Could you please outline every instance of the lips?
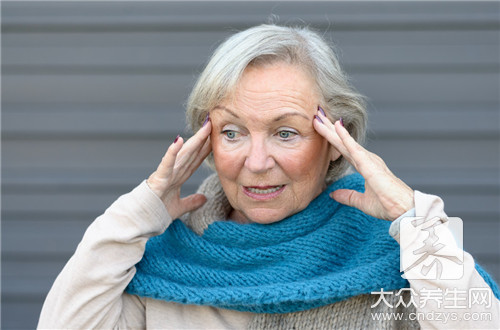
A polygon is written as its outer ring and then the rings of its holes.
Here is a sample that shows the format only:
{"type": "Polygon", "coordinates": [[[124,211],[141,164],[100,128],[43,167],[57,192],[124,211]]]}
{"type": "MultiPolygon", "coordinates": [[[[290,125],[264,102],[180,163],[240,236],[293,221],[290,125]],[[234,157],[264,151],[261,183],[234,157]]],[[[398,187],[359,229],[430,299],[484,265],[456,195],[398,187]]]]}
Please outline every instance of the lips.
{"type": "Polygon", "coordinates": [[[278,186],[274,186],[256,187],[246,187],[249,191],[254,193],[261,194],[268,194],[277,191],[284,186],[282,185],[278,186]]]}
{"type": "Polygon", "coordinates": [[[274,186],[243,186],[243,192],[248,196],[256,200],[266,200],[274,198],[280,194],[285,189],[286,185],[278,185],[274,186]]]}

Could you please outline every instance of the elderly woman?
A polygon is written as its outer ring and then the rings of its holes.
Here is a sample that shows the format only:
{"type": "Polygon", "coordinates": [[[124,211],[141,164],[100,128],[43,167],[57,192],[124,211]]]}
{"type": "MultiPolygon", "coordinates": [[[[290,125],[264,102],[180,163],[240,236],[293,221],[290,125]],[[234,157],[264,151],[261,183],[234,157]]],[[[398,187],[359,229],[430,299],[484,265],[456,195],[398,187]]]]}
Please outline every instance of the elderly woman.
{"type": "MultiPolygon", "coordinates": [[[[169,147],[156,171],[133,191],[121,197],[89,227],[76,251],[55,282],[45,302],[39,322],[39,328],[374,328],[401,327],[498,327],[499,317],[498,289],[487,273],[474,264],[473,258],[448,240],[446,255],[464,267],[461,279],[405,279],[400,272],[399,225],[404,217],[417,215],[433,226],[409,228],[413,240],[401,242],[402,252],[419,250],[422,255],[433,254],[433,245],[420,246],[430,227],[446,227],[442,235],[449,237],[442,201],[438,197],[414,191],[392,173],[379,157],[360,146],[365,132],[366,116],[362,98],[348,83],[332,50],[318,34],[308,29],[263,25],[235,34],[217,49],[193,90],[188,103],[187,116],[195,134],[187,142],[178,136],[169,147]],[[196,194],[181,199],[180,188],[205,159],[216,172],[204,181],[196,194]],[[462,295],[473,287],[489,298],[489,305],[469,301],[466,310],[462,295]],[[476,323],[461,317],[466,313],[489,313],[490,319],[476,323]],[[454,312],[458,317],[444,321],[428,317],[429,312],[454,312]],[[403,316],[400,321],[381,314],[390,312],[403,316]],[[432,299],[422,300],[425,290],[434,292],[432,299]],[[454,290],[456,299],[449,301],[449,290],[454,290]]],[[[409,267],[405,275],[415,275],[409,267]]]]}

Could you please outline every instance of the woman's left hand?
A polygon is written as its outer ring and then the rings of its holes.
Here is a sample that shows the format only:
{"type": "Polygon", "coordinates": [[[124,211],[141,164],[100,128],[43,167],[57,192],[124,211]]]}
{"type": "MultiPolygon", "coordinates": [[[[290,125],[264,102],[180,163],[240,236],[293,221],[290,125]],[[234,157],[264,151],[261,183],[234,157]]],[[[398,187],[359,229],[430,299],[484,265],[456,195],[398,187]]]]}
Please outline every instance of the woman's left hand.
{"type": "Polygon", "coordinates": [[[340,203],[357,208],[367,214],[378,218],[393,221],[410,209],[414,208],[414,194],[412,189],[392,173],[381,158],[377,155],[367,150],[357,143],[338,120],[334,124],[318,110],[318,116],[322,122],[315,119],[313,125],[320,135],[326,138],[333,147],[344,156],[365,179],[365,192],[361,193],[353,190],[341,189],[332,192],[330,196],[340,203]]]}

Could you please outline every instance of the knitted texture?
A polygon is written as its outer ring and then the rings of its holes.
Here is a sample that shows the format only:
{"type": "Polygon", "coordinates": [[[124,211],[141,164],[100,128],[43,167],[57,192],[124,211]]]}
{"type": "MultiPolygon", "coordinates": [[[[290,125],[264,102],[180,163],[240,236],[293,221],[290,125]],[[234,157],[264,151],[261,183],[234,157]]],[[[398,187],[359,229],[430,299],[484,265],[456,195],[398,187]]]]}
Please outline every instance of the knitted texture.
{"type": "Polygon", "coordinates": [[[347,189],[364,190],[364,180],[358,173],[343,178],[332,184],[303,210],[281,221],[270,224],[239,224],[222,218],[205,220],[206,228],[201,236],[179,220],[175,220],[162,235],[152,238],[148,241],[143,259],[136,266],[137,272],[126,291],[136,295],[180,303],[204,305],[258,313],[288,313],[306,310],[330,304],[373,291],[398,289],[409,285],[399,272],[399,245],[388,233],[390,222],[371,217],[354,208],[339,204],[329,197],[329,193],[337,189],[347,189]]]}
{"type": "MultiPolygon", "coordinates": [[[[290,329],[396,329],[402,330],[409,329],[419,329],[420,325],[416,319],[411,317],[416,311],[415,305],[411,304],[407,307],[402,304],[398,304],[400,296],[393,294],[385,297],[387,303],[378,303],[379,296],[375,294],[365,294],[322,307],[300,312],[281,314],[257,314],[251,321],[248,326],[248,330],[267,329],[279,330],[290,329]],[[370,316],[377,314],[382,315],[382,314],[389,315],[389,313],[401,315],[401,321],[396,318],[391,320],[377,319],[370,316]]],[[[404,291],[400,294],[404,302],[410,302],[410,291],[404,291]]]]}
{"type": "Polygon", "coordinates": [[[500,289],[495,281],[489,274],[486,270],[483,269],[480,265],[476,263],[475,268],[491,289],[495,297],[500,300],[500,289]]]}

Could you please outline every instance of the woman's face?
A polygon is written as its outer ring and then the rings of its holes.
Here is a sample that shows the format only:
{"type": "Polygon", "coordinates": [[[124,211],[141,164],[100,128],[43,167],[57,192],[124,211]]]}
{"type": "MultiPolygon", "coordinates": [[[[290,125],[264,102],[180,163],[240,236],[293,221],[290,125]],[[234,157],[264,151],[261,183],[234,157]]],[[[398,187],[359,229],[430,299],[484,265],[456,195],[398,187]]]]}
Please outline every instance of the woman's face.
{"type": "Polygon", "coordinates": [[[315,90],[315,84],[309,75],[299,68],[285,63],[257,67],[247,67],[233,97],[220,104],[210,114],[212,125],[211,141],[216,169],[226,195],[233,209],[230,218],[238,222],[272,223],[283,219],[305,208],[325,187],[324,181],[332,155],[339,155],[313,128],[313,119],[317,110],[319,98],[315,90]]]}

